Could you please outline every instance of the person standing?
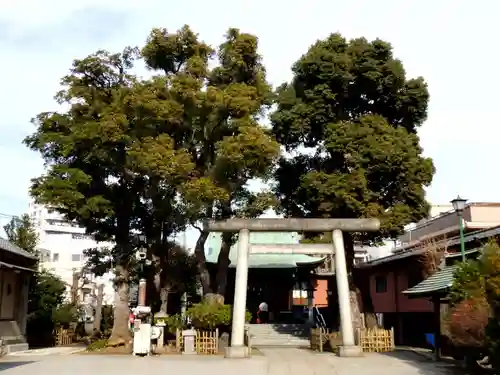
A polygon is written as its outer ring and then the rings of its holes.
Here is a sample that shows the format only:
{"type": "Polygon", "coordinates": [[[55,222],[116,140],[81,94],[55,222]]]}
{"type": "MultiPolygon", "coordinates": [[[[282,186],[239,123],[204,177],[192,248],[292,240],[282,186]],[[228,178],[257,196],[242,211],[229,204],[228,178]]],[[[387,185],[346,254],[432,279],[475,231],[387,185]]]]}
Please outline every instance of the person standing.
{"type": "Polygon", "coordinates": [[[268,323],[269,314],[268,309],[268,304],[265,302],[261,302],[259,305],[257,317],[258,319],[258,323],[259,323],[263,324],[268,323]]]}

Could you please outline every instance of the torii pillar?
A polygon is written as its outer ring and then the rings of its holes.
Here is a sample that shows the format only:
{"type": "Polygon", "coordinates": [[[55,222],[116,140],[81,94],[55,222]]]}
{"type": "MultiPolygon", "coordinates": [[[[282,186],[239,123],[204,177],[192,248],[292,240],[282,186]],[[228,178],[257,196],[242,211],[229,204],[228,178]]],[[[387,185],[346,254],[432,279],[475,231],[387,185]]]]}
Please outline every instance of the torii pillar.
{"type": "MultiPolygon", "coordinates": [[[[239,232],[238,251],[232,325],[231,346],[226,349],[226,358],[243,358],[249,356],[249,350],[244,345],[244,334],[248,272],[249,238],[250,231],[267,232],[332,232],[334,258],[340,314],[341,332],[343,344],[338,351],[339,356],[347,357],[362,356],[362,351],[360,347],[356,346],[351,313],[348,278],[344,245],[342,231],[355,232],[377,231],[380,227],[380,221],[376,219],[266,219],[230,219],[226,221],[210,221],[205,223],[204,229],[213,232],[239,232]]],[[[315,250],[307,250],[307,245],[300,245],[303,250],[293,251],[299,253],[313,253],[315,250]]]]}

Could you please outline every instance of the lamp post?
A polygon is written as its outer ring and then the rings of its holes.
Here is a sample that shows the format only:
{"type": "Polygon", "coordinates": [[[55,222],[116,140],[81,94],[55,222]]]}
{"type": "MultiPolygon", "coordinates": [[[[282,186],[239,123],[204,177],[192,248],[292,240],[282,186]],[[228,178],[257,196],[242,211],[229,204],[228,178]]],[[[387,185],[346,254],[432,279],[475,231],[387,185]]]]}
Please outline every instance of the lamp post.
{"type": "Polygon", "coordinates": [[[460,241],[460,245],[462,258],[462,262],[466,262],[465,251],[464,229],[463,222],[463,213],[465,206],[467,200],[462,198],[458,195],[457,198],[453,199],[451,202],[455,211],[456,211],[459,219],[460,241]]]}

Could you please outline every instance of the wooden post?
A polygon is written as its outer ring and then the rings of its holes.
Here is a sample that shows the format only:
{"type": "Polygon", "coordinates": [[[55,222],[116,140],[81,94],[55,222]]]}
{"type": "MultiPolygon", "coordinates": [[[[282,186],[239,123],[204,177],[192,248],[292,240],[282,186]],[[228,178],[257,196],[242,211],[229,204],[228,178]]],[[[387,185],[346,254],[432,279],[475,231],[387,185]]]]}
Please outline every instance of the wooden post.
{"type": "Polygon", "coordinates": [[[435,339],[434,337],[435,355],[435,359],[436,361],[440,360],[441,356],[441,315],[440,300],[439,296],[434,296],[432,299],[434,309],[435,327],[434,331],[435,339]]]}
{"type": "Polygon", "coordinates": [[[213,354],[217,354],[219,351],[218,343],[219,341],[219,332],[218,328],[216,328],[215,339],[215,353],[213,354]]]}
{"type": "Polygon", "coordinates": [[[96,305],[94,319],[94,333],[97,333],[101,331],[102,310],[104,291],[104,284],[100,284],[98,288],[98,291],[96,305]]]}
{"type": "Polygon", "coordinates": [[[395,347],[394,331],[394,327],[391,327],[390,332],[391,338],[391,342],[392,348],[394,351],[395,347]]]}
{"type": "Polygon", "coordinates": [[[323,335],[324,333],[323,328],[320,327],[319,330],[319,352],[323,352],[323,335]]]}

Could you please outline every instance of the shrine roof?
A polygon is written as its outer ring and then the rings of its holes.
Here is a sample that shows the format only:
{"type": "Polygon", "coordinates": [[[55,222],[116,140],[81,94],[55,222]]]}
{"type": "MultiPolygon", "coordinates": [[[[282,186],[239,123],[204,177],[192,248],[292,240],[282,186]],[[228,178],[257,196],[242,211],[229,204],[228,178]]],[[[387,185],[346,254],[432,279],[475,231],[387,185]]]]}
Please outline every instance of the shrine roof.
{"type": "MultiPolygon", "coordinates": [[[[320,264],[324,261],[324,257],[315,257],[304,254],[289,254],[272,253],[268,254],[249,254],[249,268],[294,268],[300,266],[315,266],[320,264]]],[[[300,237],[298,233],[288,232],[250,232],[250,243],[271,245],[276,244],[299,244],[300,237]]],[[[212,233],[208,239],[205,248],[206,261],[209,263],[217,263],[218,258],[221,246],[221,237],[220,233],[212,233]]],[[[230,260],[230,267],[236,267],[237,255],[237,243],[231,247],[229,258],[230,260]]]]}
{"type": "Polygon", "coordinates": [[[453,276],[457,265],[453,265],[451,266],[447,266],[440,270],[436,272],[429,277],[418,284],[402,292],[403,294],[416,296],[420,296],[433,294],[441,292],[446,292],[451,286],[453,282],[453,276]]]}
{"type": "Polygon", "coordinates": [[[22,249],[13,243],[5,239],[0,237],[0,249],[26,258],[33,259],[37,259],[37,257],[22,249]]]}

